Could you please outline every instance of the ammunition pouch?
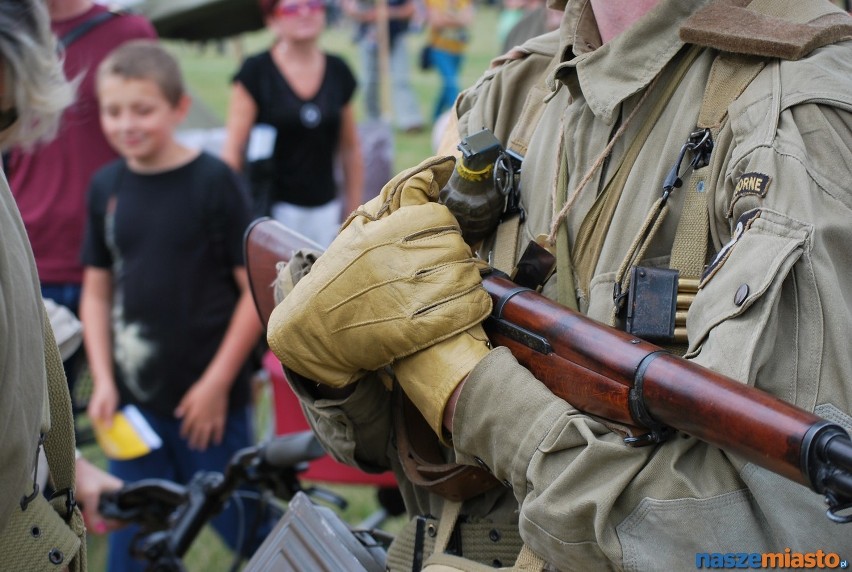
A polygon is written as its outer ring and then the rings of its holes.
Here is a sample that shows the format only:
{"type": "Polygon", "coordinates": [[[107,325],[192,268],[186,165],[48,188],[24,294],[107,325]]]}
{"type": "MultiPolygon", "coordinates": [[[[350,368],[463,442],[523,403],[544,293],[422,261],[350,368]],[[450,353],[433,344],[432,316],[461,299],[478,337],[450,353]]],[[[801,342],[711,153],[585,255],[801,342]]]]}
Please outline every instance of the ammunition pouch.
{"type": "Polygon", "coordinates": [[[4,546],[4,569],[15,570],[61,570],[69,565],[80,550],[81,537],[39,491],[23,508],[20,504],[14,506],[8,522],[0,534],[0,546],[4,546]]]}

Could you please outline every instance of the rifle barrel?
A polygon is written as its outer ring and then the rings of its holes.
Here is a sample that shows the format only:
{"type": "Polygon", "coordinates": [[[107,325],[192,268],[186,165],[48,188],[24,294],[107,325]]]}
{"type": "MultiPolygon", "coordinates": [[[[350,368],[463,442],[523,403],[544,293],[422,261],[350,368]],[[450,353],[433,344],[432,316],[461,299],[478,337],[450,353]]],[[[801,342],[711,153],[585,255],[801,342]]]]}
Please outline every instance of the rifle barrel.
{"type": "MultiPolygon", "coordinates": [[[[601,412],[586,408],[588,390],[582,387],[587,377],[582,370],[591,370],[623,386],[624,391],[609,391],[606,396],[619,401],[607,404],[607,410],[619,410],[632,416],[632,424],[652,429],[658,424],[686,433],[821,493],[826,486],[818,482],[813,465],[823,463],[834,465],[847,476],[852,473],[852,446],[847,435],[831,439],[826,447],[829,458],[813,461],[811,436],[816,428],[830,427],[833,435],[840,428],[811,413],[766,393],[675,355],[625,332],[606,326],[556,303],[499,275],[494,274],[484,277],[483,284],[492,297],[494,308],[489,322],[507,321],[523,332],[533,332],[538,338],[537,347],[547,348],[544,352],[516,354],[520,362],[557,395],[587,413],[603,416],[601,412]],[[554,374],[543,353],[550,351],[571,364],[554,374]]],[[[852,491],[846,488],[844,477],[837,477],[844,497],[852,500],[852,491]]],[[[493,329],[486,321],[486,330],[491,337],[493,329]]],[[[613,420],[624,422],[623,418],[609,416],[613,420]]]]}

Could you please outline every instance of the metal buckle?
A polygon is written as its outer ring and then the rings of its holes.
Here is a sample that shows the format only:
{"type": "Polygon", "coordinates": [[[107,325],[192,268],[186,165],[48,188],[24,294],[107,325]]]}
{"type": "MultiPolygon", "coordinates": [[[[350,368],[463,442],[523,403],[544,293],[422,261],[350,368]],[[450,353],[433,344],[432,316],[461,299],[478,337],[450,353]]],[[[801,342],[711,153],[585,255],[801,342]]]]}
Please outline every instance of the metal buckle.
{"type": "Polygon", "coordinates": [[[497,157],[494,167],[494,186],[506,199],[506,206],[500,220],[504,220],[517,214],[521,216],[521,222],[525,221],[525,212],[520,206],[520,178],[522,167],[523,157],[509,150],[505,150],[497,157]]]}
{"type": "Polygon", "coordinates": [[[54,492],[50,498],[51,501],[62,495],[66,496],[65,505],[66,510],[65,521],[69,520],[73,514],[73,510],[77,505],[73,489],[71,487],[54,492]]]}
{"type": "Polygon", "coordinates": [[[714,144],[711,133],[709,129],[701,129],[692,132],[682,147],[675,163],[664,180],[662,198],[664,204],[668,199],[674,189],[682,187],[683,182],[681,177],[691,170],[703,167],[709,164],[709,160],[714,144]],[[693,152],[693,156],[687,168],[683,173],[679,172],[687,151],[693,152]]]}

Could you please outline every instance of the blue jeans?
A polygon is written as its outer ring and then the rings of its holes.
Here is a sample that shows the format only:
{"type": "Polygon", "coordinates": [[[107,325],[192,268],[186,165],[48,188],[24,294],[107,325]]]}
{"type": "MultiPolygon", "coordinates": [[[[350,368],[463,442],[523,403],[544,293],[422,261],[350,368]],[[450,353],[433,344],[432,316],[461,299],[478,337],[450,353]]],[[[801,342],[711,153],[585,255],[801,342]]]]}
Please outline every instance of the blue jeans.
{"type": "MultiPolygon", "coordinates": [[[[140,458],[124,461],[109,461],[109,471],[128,483],[147,478],[159,478],[171,480],[183,484],[188,483],[197,471],[223,471],[234,452],[253,444],[250,408],[229,412],[221,445],[211,445],[204,451],[190,450],[180,433],[181,420],[168,416],[159,415],[139,407],[140,411],[163,441],[162,447],[140,458]]],[[[256,550],[273,525],[267,517],[262,523],[255,538],[246,538],[255,520],[257,512],[257,501],[243,498],[244,518],[239,517],[238,508],[233,501],[227,504],[225,510],[212,520],[211,524],[232,550],[236,548],[240,538],[240,527],[245,540],[243,554],[247,556],[256,550]]],[[[138,530],[138,526],[129,526],[110,534],[107,570],[111,572],[144,571],[147,563],[132,558],[129,553],[133,537],[138,530]]]]}
{"type": "Polygon", "coordinates": [[[463,61],[463,55],[460,53],[453,53],[441,50],[433,47],[430,52],[431,63],[438,72],[442,81],[442,88],[439,94],[435,108],[434,115],[435,120],[445,111],[451,108],[460,91],[458,79],[458,75],[463,61]]]}
{"type": "MultiPolygon", "coordinates": [[[[79,317],[79,306],[81,294],[81,285],[74,283],[43,283],[41,286],[42,297],[51,299],[55,302],[66,307],[73,312],[74,315],[79,317]]],[[[76,403],[73,403],[75,385],[79,367],[83,359],[84,353],[82,347],[74,352],[68,359],[63,362],[63,367],[74,407],[75,414],[78,408],[76,403]]]]}

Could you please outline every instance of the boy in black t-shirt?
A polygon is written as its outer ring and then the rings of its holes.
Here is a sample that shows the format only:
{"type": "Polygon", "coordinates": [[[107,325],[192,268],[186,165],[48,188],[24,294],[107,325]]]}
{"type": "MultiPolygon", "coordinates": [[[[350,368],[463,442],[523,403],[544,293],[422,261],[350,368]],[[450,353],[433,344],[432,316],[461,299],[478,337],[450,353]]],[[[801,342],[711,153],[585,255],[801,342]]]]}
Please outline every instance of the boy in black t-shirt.
{"type": "MultiPolygon", "coordinates": [[[[173,133],[190,108],[176,60],[154,42],[135,40],[117,49],[99,66],[97,79],[101,124],[107,138],[123,158],[104,167],[93,177],[88,196],[88,225],[82,256],[85,267],[81,308],[85,344],[93,378],[93,392],[87,412],[95,423],[109,425],[118,407],[134,404],[163,440],[162,447],[132,460],[110,460],[110,471],[127,481],[158,477],[186,483],[197,470],[222,470],[234,452],[252,443],[247,359],[262,330],[252,301],[242,254],[242,234],[249,221],[248,199],[231,169],[217,158],[181,145],[173,133]]],[[[111,535],[109,569],[125,571],[143,567],[127,555],[134,530],[123,530],[111,535]]],[[[241,523],[232,506],[212,523],[234,549],[241,523]]]]}

